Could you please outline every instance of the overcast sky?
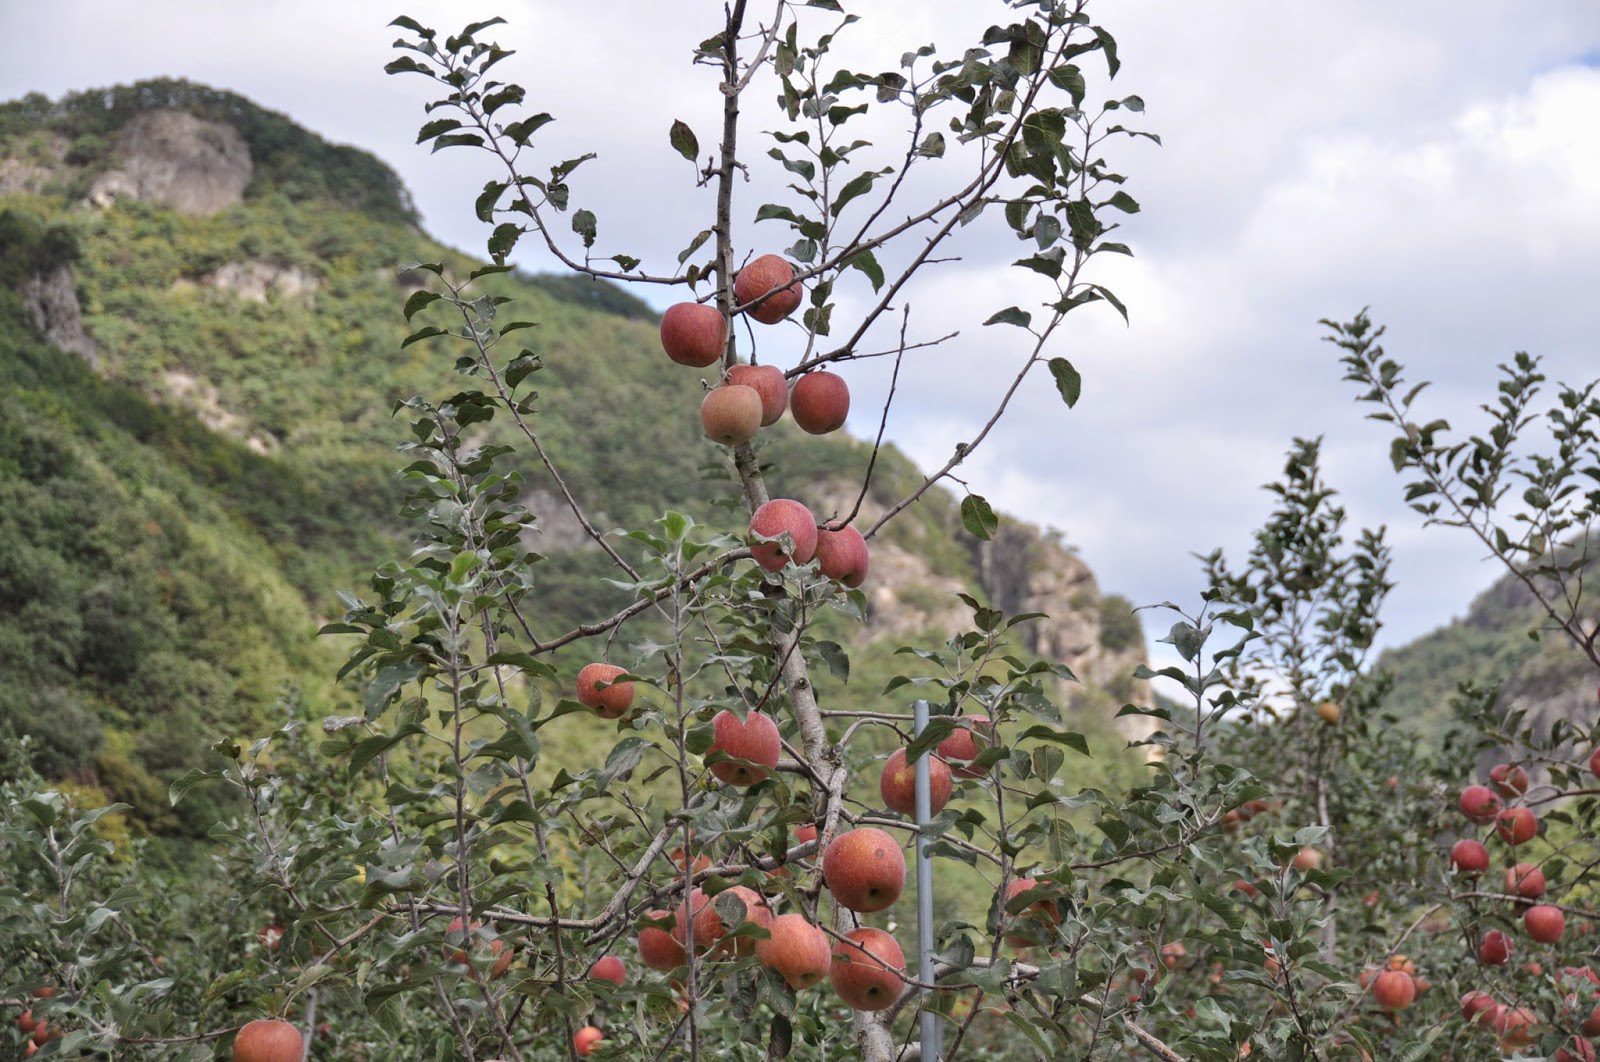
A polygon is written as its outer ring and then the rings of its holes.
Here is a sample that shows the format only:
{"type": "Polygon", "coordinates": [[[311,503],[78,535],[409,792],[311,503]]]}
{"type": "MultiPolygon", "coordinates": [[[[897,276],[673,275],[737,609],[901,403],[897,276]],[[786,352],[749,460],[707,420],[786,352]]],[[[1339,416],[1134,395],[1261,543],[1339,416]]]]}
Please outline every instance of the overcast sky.
{"type": "MultiPolygon", "coordinates": [[[[1325,435],[1328,472],[1357,522],[1389,525],[1397,561],[1385,643],[1407,640],[1456,615],[1496,573],[1466,539],[1448,530],[1420,531],[1387,464],[1387,434],[1362,418],[1315,321],[1370,305],[1414,375],[1438,380],[1427,409],[1463,425],[1492,393],[1495,365],[1521,348],[1543,355],[1553,378],[1589,379],[1600,366],[1600,5],[1593,1],[1351,0],[1345,2],[1103,0],[1091,9],[1119,38],[1124,68],[1113,86],[1091,80],[1091,99],[1139,93],[1165,146],[1129,146],[1115,156],[1143,210],[1124,230],[1137,258],[1110,262],[1099,275],[1131,308],[1131,326],[1109,311],[1087,311],[1056,344],[1084,375],[1083,401],[1068,414],[1043,373],[1020,395],[1013,414],[960,473],[998,507],[1063,531],[1109,588],[1140,602],[1193,602],[1200,582],[1191,553],[1222,545],[1237,554],[1270,506],[1259,486],[1275,477],[1293,435],[1325,435]]],[[[428,153],[413,146],[427,82],[381,74],[394,34],[384,23],[403,12],[444,30],[497,13],[512,21],[500,38],[521,53],[499,69],[558,119],[542,143],[551,161],[598,150],[574,181],[574,202],[599,214],[602,246],[665,268],[705,219],[710,200],[665,140],[671,120],[682,117],[713,143],[714,73],[687,61],[693,43],[714,33],[722,4],[704,0],[512,0],[439,2],[143,0],[134,4],[57,0],[48,5],[0,4],[0,96],[61,92],[167,74],[236,90],[332,139],[370,149],[402,173],[431,232],[459,248],[482,248],[470,202],[490,171],[469,152],[428,153]]],[[[1005,266],[1020,246],[993,227],[907,294],[913,339],[961,329],[960,338],[907,364],[887,434],[926,467],[938,464],[981,424],[1023,351],[1016,329],[978,327],[990,311],[1033,296],[1023,273],[1005,266]]],[[[850,63],[889,70],[903,50],[930,42],[955,50],[1004,12],[978,0],[856,0],[867,20],[845,38],[850,63]]],[[[849,366],[857,433],[876,428],[882,361],[849,366]]],[[[781,193],[781,179],[758,165],[741,216],[781,193]]],[[[785,246],[789,232],[771,222],[740,233],[756,250],[785,246]]],[[[761,114],[746,135],[758,164],[768,121],[761,114]]],[[[785,361],[784,339],[764,332],[771,360],[785,361]]],[[[863,304],[858,291],[844,293],[841,315],[863,304]]],[[[520,265],[548,267],[529,247],[520,265]]]]}

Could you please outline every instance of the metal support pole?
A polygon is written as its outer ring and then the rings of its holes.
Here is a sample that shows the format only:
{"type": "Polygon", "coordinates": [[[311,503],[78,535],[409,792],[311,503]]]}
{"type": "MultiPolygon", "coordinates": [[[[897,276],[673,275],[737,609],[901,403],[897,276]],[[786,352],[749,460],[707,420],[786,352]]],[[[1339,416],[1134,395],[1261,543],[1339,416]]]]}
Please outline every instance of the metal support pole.
{"type": "MultiPolygon", "coordinates": [[[[930,772],[929,756],[925,753],[915,761],[914,808],[918,831],[915,841],[917,896],[919,980],[925,984],[934,983],[933,951],[933,902],[931,864],[928,853],[928,840],[922,832],[931,819],[930,772]]],[[[921,1044],[921,1059],[925,1062],[937,1062],[941,1056],[941,1028],[938,1015],[927,1005],[928,990],[923,989],[919,1016],[921,1044]]],[[[920,737],[928,722],[929,708],[927,700],[917,700],[914,706],[914,733],[920,737]]]]}

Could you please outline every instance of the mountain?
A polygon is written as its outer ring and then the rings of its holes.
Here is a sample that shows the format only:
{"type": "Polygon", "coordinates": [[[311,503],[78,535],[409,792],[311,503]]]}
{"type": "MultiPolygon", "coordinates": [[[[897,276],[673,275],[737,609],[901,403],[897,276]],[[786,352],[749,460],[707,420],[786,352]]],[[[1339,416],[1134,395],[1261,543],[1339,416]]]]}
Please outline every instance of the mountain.
{"type": "MultiPolygon", "coordinates": [[[[446,393],[454,355],[437,344],[402,347],[404,298],[422,282],[405,264],[433,260],[463,274],[477,264],[422,233],[402,182],[385,164],[355,148],[336,146],[234,94],[172,79],[48,99],[35,95],[0,106],[0,611],[0,772],[23,735],[44,771],[134,805],[140,824],[162,831],[199,831],[215,810],[195,801],[168,810],[164,786],[222,739],[257,733],[289,716],[318,719],[349,694],[332,682],[341,654],[312,633],[340,609],[333,593],[408,547],[396,475],[405,425],[390,415],[397,398],[446,393]]],[[[642,526],[670,505],[707,524],[742,525],[721,451],[703,439],[695,416],[700,378],[661,357],[654,311],[620,288],[579,279],[510,274],[487,282],[528,320],[543,361],[536,421],[549,452],[599,526],[642,526]]],[[[967,614],[954,593],[972,591],[1009,610],[1049,613],[1024,633],[1024,648],[1069,665],[1085,680],[1073,693],[1086,729],[1118,747],[1109,711],[1134,693],[1130,672],[1146,658],[1143,634],[1127,600],[1101,592],[1089,567],[1052,532],[1007,519],[992,543],[965,534],[953,498],[934,490],[876,540],[864,628],[831,619],[854,657],[849,683],[828,677],[828,696],[872,699],[897,669],[890,652],[905,639],[943,640],[967,614]]],[[[541,518],[539,620],[553,631],[612,610],[619,594],[599,581],[606,563],[561,504],[544,471],[528,467],[528,504],[541,518]]],[[[762,437],[775,487],[826,512],[852,504],[871,448],[856,439],[803,436],[786,424],[762,437]]],[[[863,511],[880,510],[920,480],[915,466],[890,446],[881,456],[863,511]]]]}

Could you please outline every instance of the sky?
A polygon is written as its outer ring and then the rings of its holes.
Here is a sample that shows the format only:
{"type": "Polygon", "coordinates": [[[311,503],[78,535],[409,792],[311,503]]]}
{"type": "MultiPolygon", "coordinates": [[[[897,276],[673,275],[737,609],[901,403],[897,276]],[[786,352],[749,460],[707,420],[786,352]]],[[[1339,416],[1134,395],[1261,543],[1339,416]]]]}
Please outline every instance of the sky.
{"type": "MultiPolygon", "coordinates": [[[[1493,393],[1496,365],[1523,349],[1542,356],[1552,380],[1586,381],[1600,372],[1600,5],[1584,0],[1512,5],[1495,0],[1233,1],[1202,6],[1170,0],[1100,0],[1089,9],[1119,40],[1123,68],[1113,83],[1091,66],[1090,99],[1142,96],[1141,127],[1161,135],[1163,146],[1131,141],[1111,154],[1142,210],[1122,230],[1136,257],[1105,262],[1097,274],[1130,307],[1130,323],[1103,307],[1075,315],[1047,352],[1070,358],[1083,375],[1083,399],[1069,413],[1042,371],[1022,388],[1008,417],[958,473],[1000,510],[1059,529],[1109,589],[1140,603],[1195,603],[1202,584],[1193,554],[1219,547],[1238,557],[1271,506],[1260,486],[1276,477],[1292,437],[1322,436],[1326,471],[1357,526],[1387,525],[1395,559],[1383,644],[1400,644],[1456,616],[1499,573],[1461,531],[1421,528],[1387,462],[1388,434],[1362,416],[1316,321],[1370,307],[1413,378],[1435,380],[1422,409],[1470,428],[1493,393]]],[[[498,68],[558,120],[541,137],[536,166],[596,150],[573,180],[574,203],[598,214],[602,252],[629,252],[664,272],[709,215],[711,199],[666,139],[675,118],[715,141],[715,72],[689,63],[692,45],[715,32],[722,5],[711,0],[435,0],[431,2],[144,0],[136,4],[57,0],[49,5],[0,4],[0,97],[69,91],[155,76],[182,76],[239,92],[331,139],[371,150],[403,175],[430,232],[456,247],[479,250],[486,235],[471,202],[492,169],[473,151],[430,153],[413,145],[429,82],[384,76],[397,13],[449,31],[472,19],[505,16],[498,38],[519,53],[498,68]]],[[[912,341],[960,331],[954,341],[907,355],[886,435],[925,468],[938,466],[985,421],[1025,351],[1019,330],[981,325],[993,311],[1040,294],[1012,262],[1022,248],[997,220],[968,234],[904,295],[912,341]]],[[[976,0],[855,0],[864,21],[840,34],[841,65],[891,70],[902,52],[928,42],[956,51],[1005,14],[1002,3],[976,0]]],[[[782,251],[791,234],[779,224],[750,225],[757,204],[783,199],[783,175],[763,156],[774,121],[755,105],[745,135],[752,170],[736,201],[742,247],[782,251]]],[[[885,360],[847,365],[853,396],[850,430],[871,436],[887,386],[885,360]]],[[[782,329],[762,333],[761,357],[782,364],[800,353],[782,329]]],[[[841,289],[838,320],[860,312],[870,292],[858,284],[841,289]]],[[[960,160],[907,190],[934,194],[961,173],[960,160]]],[[[891,153],[898,125],[888,120],[861,128],[891,153]]],[[[553,265],[526,240],[514,261],[533,271],[553,265]]],[[[645,285],[636,292],[661,307],[671,296],[645,285]]],[[[751,2],[758,20],[775,4],[751,2]]]]}

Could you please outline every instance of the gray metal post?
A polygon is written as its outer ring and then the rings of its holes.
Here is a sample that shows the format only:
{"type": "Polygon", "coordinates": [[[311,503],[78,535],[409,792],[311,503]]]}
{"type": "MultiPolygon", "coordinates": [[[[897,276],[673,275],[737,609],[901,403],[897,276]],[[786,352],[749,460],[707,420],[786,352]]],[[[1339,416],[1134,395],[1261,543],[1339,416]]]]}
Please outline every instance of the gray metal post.
{"type": "MultiPolygon", "coordinates": [[[[915,762],[915,778],[914,809],[918,832],[915,842],[919,968],[919,981],[930,985],[934,979],[933,954],[933,904],[931,864],[928,854],[928,842],[921,831],[931,819],[930,762],[926,753],[915,762]]],[[[921,1042],[921,1059],[925,1062],[937,1062],[941,1054],[941,1028],[936,1013],[924,1006],[919,1015],[921,1042]]],[[[920,737],[928,722],[929,708],[927,700],[917,700],[914,706],[914,733],[920,737]]],[[[928,990],[921,990],[925,1005],[928,990]]]]}

